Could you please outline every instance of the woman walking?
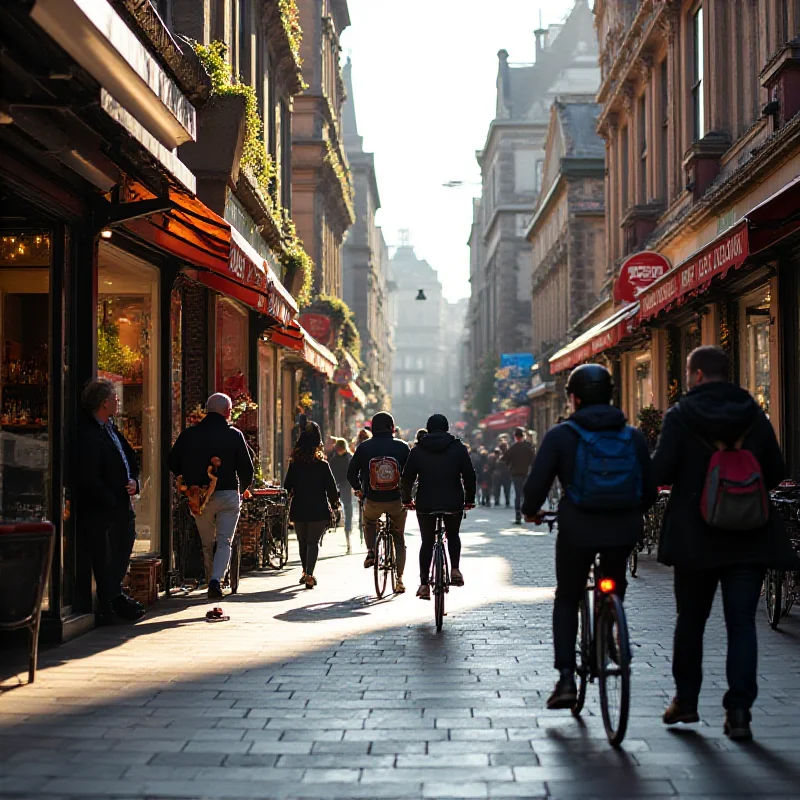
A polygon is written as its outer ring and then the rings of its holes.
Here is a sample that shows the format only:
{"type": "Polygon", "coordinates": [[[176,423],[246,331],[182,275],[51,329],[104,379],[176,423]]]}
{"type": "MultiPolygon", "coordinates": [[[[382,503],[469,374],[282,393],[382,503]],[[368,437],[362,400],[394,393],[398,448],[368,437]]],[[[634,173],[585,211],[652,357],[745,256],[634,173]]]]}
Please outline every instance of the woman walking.
{"type": "Polygon", "coordinates": [[[314,576],[320,540],[330,523],[331,513],[339,504],[339,493],[330,467],[325,457],[320,428],[315,422],[307,422],[293,449],[289,466],[284,481],[284,487],[291,496],[290,517],[295,526],[303,572],[300,583],[308,589],[313,589],[317,582],[314,576]]]}
{"type": "Polygon", "coordinates": [[[340,438],[335,439],[333,452],[329,458],[330,467],[338,487],[344,514],[344,524],[348,556],[352,552],[350,537],[352,529],[353,507],[353,491],[347,479],[347,472],[352,458],[352,454],[345,439],[340,438]]]}

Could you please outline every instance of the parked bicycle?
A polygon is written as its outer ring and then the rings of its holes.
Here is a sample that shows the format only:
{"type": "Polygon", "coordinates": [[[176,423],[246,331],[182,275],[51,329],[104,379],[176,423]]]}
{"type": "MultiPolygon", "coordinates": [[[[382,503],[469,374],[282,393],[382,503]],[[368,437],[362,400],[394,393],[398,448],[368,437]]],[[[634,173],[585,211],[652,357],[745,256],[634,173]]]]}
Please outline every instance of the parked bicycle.
{"type": "Polygon", "coordinates": [[[263,520],[258,548],[257,565],[259,569],[269,568],[277,570],[285,567],[288,562],[288,513],[289,507],[288,494],[284,489],[277,487],[268,487],[252,491],[253,497],[259,499],[264,503],[263,520]]]}
{"type": "Polygon", "coordinates": [[[375,559],[373,568],[375,589],[378,599],[382,599],[386,591],[387,585],[391,579],[391,592],[395,592],[398,578],[396,557],[391,518],[387,515],[381,517],[377,523],[375,543],[375,559]]]}
{"type": "MultiPolygon", "coordinates": [[[[626,733],[630,706],[630,669],[631,655],[629,633],[622,601],[616,591],[616,582],[602,573],[602,562],[598,555],[590,572],[585,592],[578,610],[578,634],[576,642],[576,671],[578,694],[572,713],[577,717],[583,709],[588,683],[598,680],[601,712],[608,740],[615,748],[620,746],[626,733]]],[[[556,521],[556,514],[547,511],[542,517],[551,530],[556,521]]]]}
{"type": "Polygon", "coordinates": [[[628,569],[632,577],[637,577],[638,570],[639,554],[646,552],[649,556],[657,548],[666,508],[671,491],[667,488],[661,488],[659,492],[657,501],[653,506],[644,516],[644,526],[642,538],[632,550],[628,560],[628,569]]]}
{"type": "MultiPolygon", "coordinates": [[[[781,620],[787,616],[800,596],[800,573],[770,569],[766,572],[764,584],[764,594],[768,621],[773,630],[777,629],[781,620]]],[[[786,481],[772,493],[772,504],[776,511],[782,518],[787,531],[795,548],[800,552],[800,489],[794,482],[786,481]]]]}

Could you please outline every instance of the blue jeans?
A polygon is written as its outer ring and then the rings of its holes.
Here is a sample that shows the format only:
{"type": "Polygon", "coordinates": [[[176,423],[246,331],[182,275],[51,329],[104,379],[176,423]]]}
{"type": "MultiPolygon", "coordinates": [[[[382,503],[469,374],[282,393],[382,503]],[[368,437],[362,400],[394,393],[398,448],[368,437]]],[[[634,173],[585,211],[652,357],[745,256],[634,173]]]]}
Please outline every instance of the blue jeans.
{"type": "Polygon", "coordinates": [[[195,519],[202,545],[207,580],[221,581],[228,567],[231,554],[231,545],[236,529],[240,512],[241,499],[238,490],[217,490],[208,501],[202,514],[195,519]],[[214,545],[216,541],[216,552],[214,555],[214,545]]]}
{"type": "Polygon", "coordinates": [[[514,504],[515,512],[517,518],[521,518],[521,506],[523,498],[523,490],[527,475],[516,476],[512,476],[512,480],[514,488],[515,496],[514,504]]]}
{"type": "Polygon", "coordinates": [[[722,587],[723,608],[728,638],[726,673],[729,688],[723,699],[725,709],[738,708],[750,709],[757,696],[757,640],[755,618],[765,571],[763,567],[742,565],[713,570],[697,570],[675,569],[675,594],[678,615],[674,638],[673,671],[677,694],[682,703],[693,705],[697,703],[702,681],[703,636],[718,584],[722,587]]]}

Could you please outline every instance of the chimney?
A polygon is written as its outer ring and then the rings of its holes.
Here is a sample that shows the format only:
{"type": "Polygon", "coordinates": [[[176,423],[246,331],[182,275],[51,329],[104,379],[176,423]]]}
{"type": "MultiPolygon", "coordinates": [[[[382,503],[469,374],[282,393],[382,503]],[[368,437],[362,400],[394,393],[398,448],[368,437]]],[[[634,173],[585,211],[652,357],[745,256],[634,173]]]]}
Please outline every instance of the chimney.
{"type": "Polygon", "coordinates": [[[536,62],[539,62],[541,56],[545,50],[547,30],[543,28],[542,19],[542,13],[540,8],[539,13],[539,27],[534,32],[536,44],[535,53],[535,58],[536,62]]]}

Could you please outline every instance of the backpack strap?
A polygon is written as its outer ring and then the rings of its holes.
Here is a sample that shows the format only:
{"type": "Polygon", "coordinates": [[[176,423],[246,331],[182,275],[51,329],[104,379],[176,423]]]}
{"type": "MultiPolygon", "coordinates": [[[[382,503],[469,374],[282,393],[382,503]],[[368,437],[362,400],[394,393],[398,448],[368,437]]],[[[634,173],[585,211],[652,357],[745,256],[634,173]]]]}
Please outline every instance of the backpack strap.
{"type": "Polygon", "coordinates": [[[562,424],[576,432],[580,439],[584,441],[589,442],[593,440],[593,434],[587,431],[575,422],[567,420],[562,424]]]}

